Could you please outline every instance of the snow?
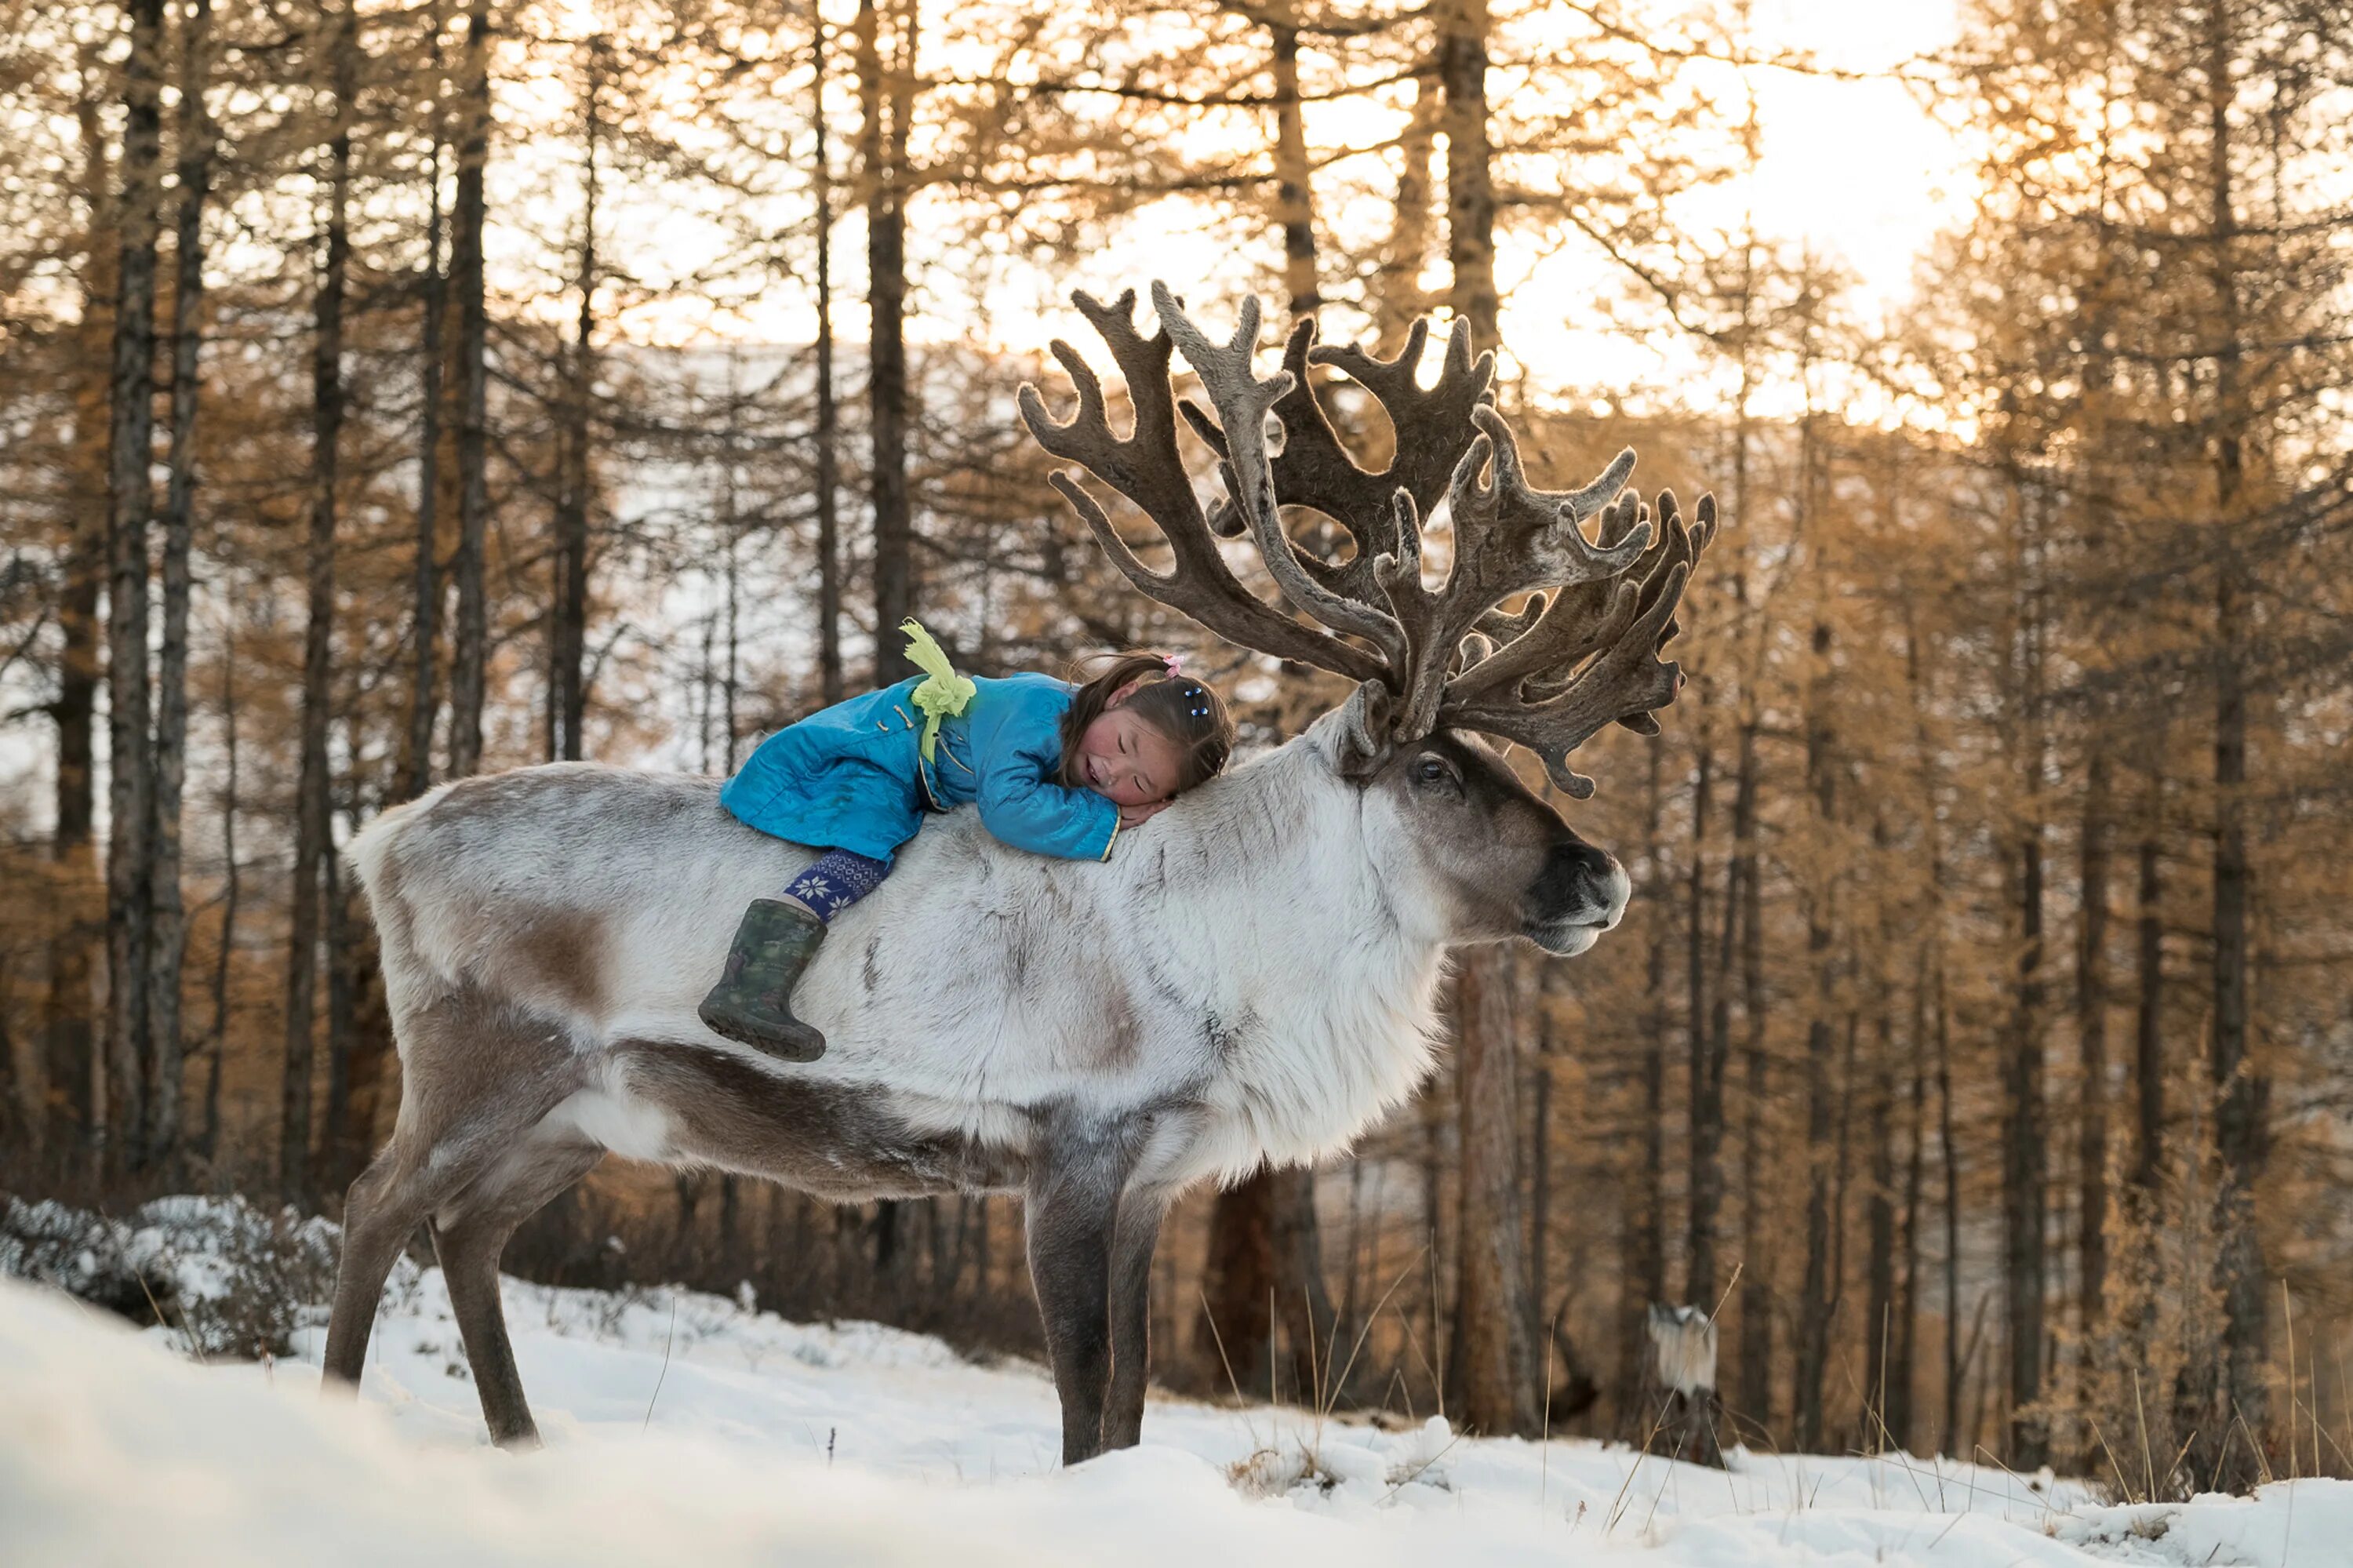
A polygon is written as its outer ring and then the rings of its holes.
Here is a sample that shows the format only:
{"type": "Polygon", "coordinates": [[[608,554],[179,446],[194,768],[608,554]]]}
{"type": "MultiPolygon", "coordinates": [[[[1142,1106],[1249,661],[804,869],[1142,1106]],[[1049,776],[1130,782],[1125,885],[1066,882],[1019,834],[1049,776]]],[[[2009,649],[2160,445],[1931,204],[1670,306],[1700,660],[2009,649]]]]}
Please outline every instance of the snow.
{"type": "Polygon", "coordinates": [[[2069,1482],[2035,1487],[1994,1469],[1910,1458],[1736,1456],[1731,1475],[1638,1457],[1617,1446],[1463,1438],[1435,1419],[1396,1432],[1299,1411],[1153,1401],[1144,1446],[1062,1472],[1054,1393],[1038,1367],[975,1365],[936,1340],[870,1324],[797,1325],[717,1297],[661,1290],[611,1294],[505,1283],[508,1319],[548,1451],[520,1457],[489,1448],[438,1272],[405,1268],[387,1295],[358,1404],[317,1397],[318,1313],[301,1313],[290,1356],[261,1363],[189,1360],[178,1330],[142,1330],[53,1289],[0,1278],[0,1562],[15,1565],[338,1563],[776,1564],[874,1563],[1206,1565],[1586,1563],[1663,1568],[1915,1563],[1965,1568],[2086,1563],[2353,1565],[2353,1483],[2306,1481],[2174,1507],[2106,1508],[2069,1482]]]}

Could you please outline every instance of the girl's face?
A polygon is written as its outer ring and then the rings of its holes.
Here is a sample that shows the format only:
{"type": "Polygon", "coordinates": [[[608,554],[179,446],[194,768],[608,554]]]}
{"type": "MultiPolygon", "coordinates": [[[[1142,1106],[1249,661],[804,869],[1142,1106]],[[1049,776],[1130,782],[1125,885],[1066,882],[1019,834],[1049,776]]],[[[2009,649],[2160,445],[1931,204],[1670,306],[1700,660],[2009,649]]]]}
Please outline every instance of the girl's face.
{"type": "Polygon", "coordinates": [[[1173,795],[1183,760],[1179,749],[1165,735],[1124,707],[1124,698],[1098,715],[1082,735],[1078,748],[1082,775],[1088,787],[1121,806],[1136,806],[1164,801],[1173,795]]]}

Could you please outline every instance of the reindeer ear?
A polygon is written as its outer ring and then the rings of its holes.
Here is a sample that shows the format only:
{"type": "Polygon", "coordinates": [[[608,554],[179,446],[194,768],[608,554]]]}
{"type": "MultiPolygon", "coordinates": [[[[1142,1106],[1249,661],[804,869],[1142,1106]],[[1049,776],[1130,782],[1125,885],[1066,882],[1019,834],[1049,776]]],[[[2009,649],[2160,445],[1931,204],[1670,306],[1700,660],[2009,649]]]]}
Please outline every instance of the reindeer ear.
{"type": "Polygon", "coordinates": [[[1342,735],[1340,769],[1344,777],[1359,780],[1368,777],[1388,760],[1393,750],[1392,725],[1395,708],[1394,696],[1387,685],[1374,680],[1361,683],[1344,706],[1341,717],[1342,735]]]}

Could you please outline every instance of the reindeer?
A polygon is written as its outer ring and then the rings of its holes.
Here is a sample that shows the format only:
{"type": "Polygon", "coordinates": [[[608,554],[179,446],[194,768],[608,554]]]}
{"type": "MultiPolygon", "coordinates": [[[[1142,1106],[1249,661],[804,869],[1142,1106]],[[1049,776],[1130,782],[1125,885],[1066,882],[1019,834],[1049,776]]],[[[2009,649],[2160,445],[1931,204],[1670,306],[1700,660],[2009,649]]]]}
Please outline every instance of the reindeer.
{"type": "Polygon", "coordinates": [[[1690,567],[1716,528],[1712,499],[1686,526],[1671,497],[1619,500],[1633,453],[1573,493],[1534,489],[1490,391],[1493,365],[1457,325],[1434,386],[1418,385],[1426,322],[1394,359],[1319,345],[1302,322],[1276,375],[1255,376],[1258,305],[1246,300],[1230,342],[1213,343],[1155,283],[1156,332],[1138,331],[1132,290],[1110,306],[1075,297],[1126,381],[1134,429],[1115,434],[1097,376],[1066,343],[1051,345],[1079,399],[1065,421],[1024,386],[1019,411],[1041,446],[1117,490],[1157,524],[1174,566],[1148,568],[1071,474],[1051,479],[1135,588],[1238,645],[1355,680],[1355,694],[1287,743],[1187,795],[1101,864],[1055,861],[1000,847],[960,811],[925,828],[882,890],[842,916],[795,998],[830,1044],[817,1063],[786,1065],[711,1034],[695,1017],[745,901],[780,889],[813,853],[764,837],[721,810],[717,781],[562,763],[453,782],[378,818],[352,846],[377,927],[404,1086],[393,1137],[348,1192],[343,1253],[323,1366],[331,1380],[357,1381],[387,1270],[420,1220],[428,1223],[492,1438],[511,1446],[537,1441],[500,1309],[497,1261],[512,1229],[607,1155],[765,1177],[833,1201],[1008,1191],[1025,1198],[1029,1260],[1061,1407],[1065,1464],[1138,1441],[1146,1386],[1148,1269],[1164,1213],[1187,1187],[1343,1150],[1430,1071],[1436,993],[1450,948],[1526,938],[1551,954],[1579,954],[1622,916],[1628,875],[1519,780],[1481,735],[1529,747],[1569,797],[1590,795],[1567,756],[1612,721],[1651,734],[1681,676],[1659,658],[1690,567]],[[1374,472],[1346,453],[1307,379],[1311,363],[1345,371],[1381,403],[1395,430],[1394,457],[1374,472]],[[1220,461],[1225,496],[1205,512],[1180,451],[1170,351],[1180,347],[1216,410],[1180,409],[1220,461]],[[1313,508],[1353,535],[1351,558],[1300,554],[1279,506],[1313,508]],[[1419,521],[1443,499],[1451,515],[1451,567],[1440,587],[1424,585],[1419,521]],[[1229,571],[1219,541],[1248,534],[1286,607],[1257,599],[1229,571]],[[1269,455],[1270,411],[1285,440],[1269,455]]]}

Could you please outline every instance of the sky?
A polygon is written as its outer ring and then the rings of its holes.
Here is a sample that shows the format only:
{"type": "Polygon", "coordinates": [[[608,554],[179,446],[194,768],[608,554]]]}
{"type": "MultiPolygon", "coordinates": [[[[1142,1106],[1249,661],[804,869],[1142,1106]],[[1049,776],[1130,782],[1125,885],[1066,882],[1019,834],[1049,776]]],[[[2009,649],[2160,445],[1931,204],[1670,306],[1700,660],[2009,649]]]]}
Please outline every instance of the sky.
{"type": "MultiPolygon", "coordinates": [[[[1903,84],[1893,80],[1849,82],[1768,70],[1751,73],[1766,132],[1763,165],[1744,194],[1758,212],[1842,255],[1858,274],[1862,299],[1882,304],[1905,293],[1915,258],[1973,189],[1960,143],[1931,117],[1903,84]]],[[[1957,19],[1951,0],[1766,0],[1755,13],[1758,32],[1764,39],[1810,52],[1826,67],[1876,72],[1950,44],[1957,35],[1957,19]]]]}

